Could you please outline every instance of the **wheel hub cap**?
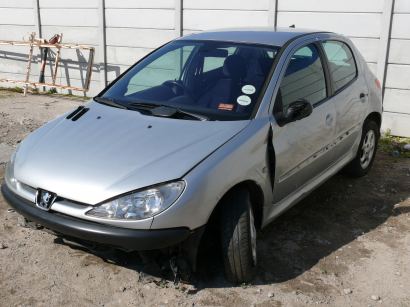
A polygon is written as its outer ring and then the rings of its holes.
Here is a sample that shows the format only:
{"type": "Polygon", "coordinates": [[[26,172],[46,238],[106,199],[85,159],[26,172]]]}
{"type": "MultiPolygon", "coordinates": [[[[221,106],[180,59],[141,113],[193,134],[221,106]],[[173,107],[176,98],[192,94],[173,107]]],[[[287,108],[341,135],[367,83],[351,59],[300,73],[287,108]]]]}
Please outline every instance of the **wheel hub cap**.
{"type": "Polygon", "coordinates": [[[375,134],[373,130],[369,130],[366,134],[365,139],[364,137],[363,143],[361,149],[360,163],[362,168],[365,169],[367,168],[372,160],[374,153],[375,148],[376,140],[375,134]]]}

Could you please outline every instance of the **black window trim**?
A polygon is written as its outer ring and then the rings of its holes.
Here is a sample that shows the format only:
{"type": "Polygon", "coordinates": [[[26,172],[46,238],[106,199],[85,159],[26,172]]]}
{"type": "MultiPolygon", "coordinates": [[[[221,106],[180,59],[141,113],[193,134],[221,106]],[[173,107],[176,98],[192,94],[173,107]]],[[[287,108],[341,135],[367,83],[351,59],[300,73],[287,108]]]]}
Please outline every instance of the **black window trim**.
{"type": "Polygon", "coordinates": [[[319,56],[320,56],[325,76],[326,88],[326,98],[325,98],[320,101],[313,104],[312,105],[313,108],[319,107],[321,105],[326,102],[332,97],[334,90],[333,86],[333,82],[331,80],[330,70],[328,62],[325,54],[320,42],[316,41],[312,44],[314,44],[318,50],[319,56]]]}
{"type": "Polygon", "coordinates": [[[329,70],[329,79],[331,83],[331,86],[332,90],[330,98],[334,97],[343,91],[347,88],[357,80],[359,75],[359,71],[357,63],[356,56],[352,49],[348,43],[340,39],[332,38],[328,39],[325,39],[318,42],[318,44],[322,51],[329,70]],[[350,51],[352,55],[356,70],[356,74],[355,77],[338,90],[335,90],[334,86],[334,82],[332,77],[330,73],[329,65],[329,61],[326,54],[323,45],[323,43],[333,41],[341,43],[345,45],[350,51]]]}

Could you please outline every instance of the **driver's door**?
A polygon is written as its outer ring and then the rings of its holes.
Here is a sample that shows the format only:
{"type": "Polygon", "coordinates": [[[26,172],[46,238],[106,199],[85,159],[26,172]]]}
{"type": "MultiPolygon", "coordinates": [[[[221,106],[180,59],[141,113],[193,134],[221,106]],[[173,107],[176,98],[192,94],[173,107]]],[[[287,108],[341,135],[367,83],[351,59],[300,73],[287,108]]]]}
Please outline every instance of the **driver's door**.
{"type": "Polygon", "coordinates": [[[318,47],[313,43],[298,48],[288,60],[287,68],[280,84],[274,107],[275,119],[283,115],[291,103],[299,99],[304,99],[313,105],[313,113],[306,117],[280,126],[276,122],[272,122],[272,141],[275,152],[275,160],[276,164],[273,201],[275,203],[296,192],[332,165],[335,158],[332,144],[335,135],[336,119],[336,112],[332,101],[328,99],[329,87],[326,80],[323,60],[320,55],[318,47]]]}

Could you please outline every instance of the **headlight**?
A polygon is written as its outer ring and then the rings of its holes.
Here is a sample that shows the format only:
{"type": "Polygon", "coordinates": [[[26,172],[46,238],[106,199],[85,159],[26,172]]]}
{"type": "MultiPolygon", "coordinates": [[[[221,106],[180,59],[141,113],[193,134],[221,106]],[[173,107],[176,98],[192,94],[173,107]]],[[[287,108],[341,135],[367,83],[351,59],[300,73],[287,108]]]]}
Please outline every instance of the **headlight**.
{"type": "Polygon", "coordinates": [[[126,195],[98,206],[92,209],[85,214],[99,218],[133,220],[138,220],[151,217],[159,213],[167,208],[177,200],[185,188],[185,184],[183,181],[179,181],[151,188],[126,195]]]}
{"type": "Polygon", "coordinates": [[[5,174],[5,178],[7,185],[12,188],[16,188],[17,182],[15,178],[14,171],[14,165],[16,153],[18,149],[18,146],[12,155],[10,160],[7,164],[5,174]]]}

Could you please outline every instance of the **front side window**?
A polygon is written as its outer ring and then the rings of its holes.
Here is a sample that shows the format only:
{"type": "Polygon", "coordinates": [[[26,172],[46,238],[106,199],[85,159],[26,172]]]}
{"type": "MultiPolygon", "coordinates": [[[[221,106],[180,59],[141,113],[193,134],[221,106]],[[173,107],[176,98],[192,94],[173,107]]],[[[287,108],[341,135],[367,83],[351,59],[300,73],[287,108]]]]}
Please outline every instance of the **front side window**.
{"type": "Polygon", "coordinates": [[[297,50],[292,56],[282,81],[276,98],[275,107],[279,112],[285,112],[290,104],[300,99],[306,100],[313,105],[327,97],[325,74],[319,53],[315,45],[311,44],[297,50]]]}
{"type": "Polygon", "coordinates": [[[323,47],[327,58],[329,63],[330,74],[334,85],[334,90],[337,91],[345,86],[354,79],[357,75],[357,69],[354,57],[351,50],[345,43],[338,41],[327,41],[323,43],[323,47]]]}
{"type": "Polygon", "coordinates": [[[152,53],[133,67],[110,87],[100,98],[115,102],[131,109],[137,105],[172,108],[202,115],[211,120],[238,120],[249,119],[260,95],[265,81],[273,64],[278,48],[262,45],[209,41],[189,41],[179,40],[170,43],[152,53]]]}

